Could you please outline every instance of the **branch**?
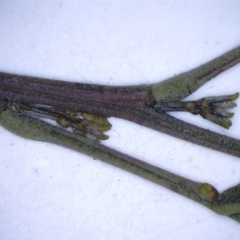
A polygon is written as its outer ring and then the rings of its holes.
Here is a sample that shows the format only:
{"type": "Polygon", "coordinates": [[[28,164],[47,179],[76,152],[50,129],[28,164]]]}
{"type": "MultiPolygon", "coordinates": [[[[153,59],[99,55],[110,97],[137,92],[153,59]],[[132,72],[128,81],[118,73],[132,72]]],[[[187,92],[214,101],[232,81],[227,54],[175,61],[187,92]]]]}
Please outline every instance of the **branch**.
{"type": "Polygon", "coordinates": [[[201,204],[219,214],[228,216],[236,221],[240,222],[240,216],[239,187],[235,187],[227,190],[222,194],[219,194],[217,190],[211,185],[207,183],[199,183],[177,175],[160,168],[147,163],[105,146],[98,142],[88,138],[82,137],[77,134],[69,132],[59,127],[50,124],[38,119],[29,116],[25,114],[20,114],[11,110],[4,110],[0,116],[0,122],[2,126],[11,132],[19,136],[32,140],[48,142],[62,146],[90,156],[94,158],[129,172],[182,195],[192,200],[201,204]]]}
{"type": "Polygon", "coordinates": [[[238,47],[199,67],[187,72],[153,85],[146,85],[119,87],[93,85],[51,80],[5,73],[0,73],[0,122],[2,126],[14,133],[27,139],[50,142],[86,154],[137,175],[187,197],[205,206],[219,214],[226,215],[240,223],[240,200],[239,185],[226,190],[221,194],[211,185],[207,183],[200,183],[190,180],[126,155],[103,145],[99,141],[108,137],[103,133],[110,129],[111,125],[107,122],[107,117],[112,116],[129,120],[142,125],[184,140],[239,157],[240,157],[240,140],[221,135],[195,126],[182,121],[168,115],[167,111],[188,111],[194,114],[199,114],[205,118],[227,128],[231,125],[229,118],[234,115],[224,110],[236,106],[233,102],[238,96],[238,94],[226,96],[205,98],[197,101],[185,102],[179,102],[185,97],[195,91],[205,83],[217,75],[240,62],[240,47],[238,47]],[[57,127],[37,118],[52,118],[61,126],[57,127]]]}

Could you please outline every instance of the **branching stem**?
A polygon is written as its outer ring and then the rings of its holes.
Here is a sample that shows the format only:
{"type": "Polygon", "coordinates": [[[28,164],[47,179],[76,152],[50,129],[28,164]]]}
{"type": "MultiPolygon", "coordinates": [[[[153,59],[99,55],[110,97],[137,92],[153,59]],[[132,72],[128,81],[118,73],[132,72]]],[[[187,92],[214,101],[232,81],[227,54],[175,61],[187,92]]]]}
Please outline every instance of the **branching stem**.
{"type": "Polygon", "coordinates": [[[234,115],[224,110],[236,106],[233,102],[239,94],[217,97],[212,97],[190,102],[179,102],[185,97],[196,90],[205,83],[217,75],[240,62],[240,47],[238,47],[199,67],[187,72],[153,85],[145,85],[121,87],[116,87],[64,82],[5,73],[0,73],[0,124],[10,131],[20,136],[33,140],[44,141],[60,145],[91,156],[151,181],[189,198],[207,207],[220,214],[229,216],[240,223],[240,185],[228,189],[221,194],[211,185],[207,183],[198,183],[149,164],[103,145],[98,141],[87,138],[89,133],[98,140],[106,138],[102,132],[107,131],[111,126],[105,118],[112,116],[125,119],[187,141],[229,154],[240,157],[240,140],[221,135],[192,125],[170,116],[166,112],[174,110],[182,110],[201,115],[205,118],[226,128],[230,127],[231,123],[229,119],[234,115]],[[52,118],[57,121],[62,127],[57,127],[36,118],[36,116],[52,118]],[[63,127],[75,127],[73,132],[67,131],[63,127]],[[81,131],[82,135],[74,131],[81,131]]]}

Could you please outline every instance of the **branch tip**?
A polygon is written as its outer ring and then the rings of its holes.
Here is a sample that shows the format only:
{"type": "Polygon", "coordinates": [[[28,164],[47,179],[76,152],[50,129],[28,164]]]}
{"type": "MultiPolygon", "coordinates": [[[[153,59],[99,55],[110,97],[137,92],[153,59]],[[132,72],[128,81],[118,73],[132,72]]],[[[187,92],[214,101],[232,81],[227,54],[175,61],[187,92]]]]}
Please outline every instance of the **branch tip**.
{"type": "Polygon", "coordinates": [[[234,93],[236,94],[222,96],[218,96],[203,98],[197,101],[187,102],[182,103],[184,104],[185,109],[193,114],[200,114],[203,118],[208,120],[218,125],[227,129],[232,125],[232,124],[229,118],[232,118],[235,114],[231,112],[228,112],[224,109],[232,108],[237,106],[235,102],[232,101],[236,100],[239,96],[239,93],[234,93]]]}

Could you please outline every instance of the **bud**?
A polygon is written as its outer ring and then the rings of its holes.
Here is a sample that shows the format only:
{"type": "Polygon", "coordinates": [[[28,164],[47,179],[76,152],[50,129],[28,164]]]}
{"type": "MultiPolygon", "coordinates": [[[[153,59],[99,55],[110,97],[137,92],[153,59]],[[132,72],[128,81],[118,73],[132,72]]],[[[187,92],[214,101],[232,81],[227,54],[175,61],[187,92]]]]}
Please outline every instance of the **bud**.
{"type": "Polygon", "coordinates": [[[194,114],[200,114],[203,118],[208,120],[218,125],[227,129],[232,125],[232,124],[229,118],[233,117],[234,113],[228,112],[225,109],[236,107],[236,103],[232,101],[234,101],[239,97],[239,93],[235,93],[235,94],[223,96],[211,97],[201,99],[197,101],[187,102],[183,102],[185,109],[186,110],[194,114]]]}

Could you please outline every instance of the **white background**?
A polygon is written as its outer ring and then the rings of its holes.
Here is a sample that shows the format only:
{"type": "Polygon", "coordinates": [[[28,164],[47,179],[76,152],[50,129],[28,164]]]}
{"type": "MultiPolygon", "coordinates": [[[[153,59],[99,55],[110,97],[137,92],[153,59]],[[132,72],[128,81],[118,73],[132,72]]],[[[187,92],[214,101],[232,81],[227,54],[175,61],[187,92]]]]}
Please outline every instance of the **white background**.
{"type": "MultiPolygon", "coordinates": [[[[73,81],[113,85],[127,85],[145,83],[154,83],[197,66],[240,44],[240,1],[161,2],[163,1],[50,1],[46,2],[36,1],[0,1],[0,71],[73,81]]],[[[0,127],[0,240],[30,240],[120,239],[196,239],[239,239],[240,225],[229,218],[220,216],[189,200],[152,183],[81,154],[51,144],[29,141],[13,135],[0,127]]],[[[240,182],[240,160],[234,157],[185,142],[123,120],[110,118],[113,128],[109,133],[110,139],[104,143],[129,154],[194,180],[211,183],[220,191],[240,182]]],[[[240,91],[240,64],[202,87],[190,98],[198,98],[209,95],[229,94],[240,91]]],[[[187,114],[173,114],[178,117],[208,129],[240,139],[240,110],[236,107],[231,130],[225,130],[198,117],[187,114]]]]}

